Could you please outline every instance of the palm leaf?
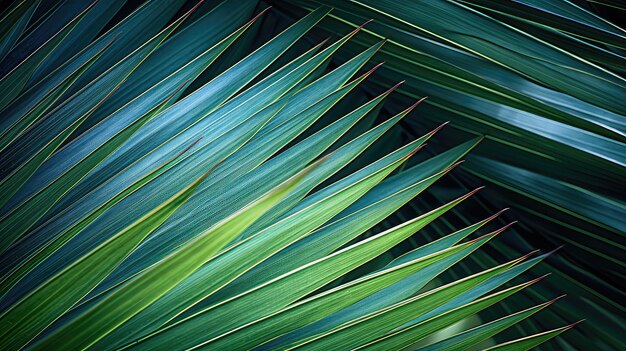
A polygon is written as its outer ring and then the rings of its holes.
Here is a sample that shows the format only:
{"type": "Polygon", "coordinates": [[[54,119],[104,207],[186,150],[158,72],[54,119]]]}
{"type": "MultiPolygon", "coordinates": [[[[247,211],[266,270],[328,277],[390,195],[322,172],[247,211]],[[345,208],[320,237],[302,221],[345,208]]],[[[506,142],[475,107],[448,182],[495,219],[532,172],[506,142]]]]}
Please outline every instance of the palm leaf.
{"type": "Polygon", "coordinates": [[[626,129],[623,107],[626,33],[597,12],[600,7],[621,8],[614,1],[516,1],[506,5],[482,0],[389,1],[347,0],[144,1],[17,1],[0,16],[0,207],[0,348],[5,349],[285,350],[290,349],[458,350],[479,347],[502,350],[599,348],[622,349],[621,290],[624,225],[620,215],[626,209],[623,184],[626,129]],[[565,242],[564,250],[533,256],[536,248],[550,250],[565,242]],[[574,296],[553,304],[562,291],[574,296]],[[591,322],[572,328],[581,317],[591,322]],[[482,182],[494,185],[477,193],[482,182]],[[514,228],[509,218],[522,219],[514,228]]]}

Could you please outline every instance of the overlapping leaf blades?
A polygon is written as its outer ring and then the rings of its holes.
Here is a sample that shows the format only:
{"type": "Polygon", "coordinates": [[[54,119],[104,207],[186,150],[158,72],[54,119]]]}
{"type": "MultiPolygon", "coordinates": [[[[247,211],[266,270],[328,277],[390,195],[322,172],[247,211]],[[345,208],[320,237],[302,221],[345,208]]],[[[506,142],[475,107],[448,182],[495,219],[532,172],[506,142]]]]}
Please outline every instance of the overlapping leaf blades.
{"type": "MultiPolygon", "coordinates": [[[[411,251],[376,270],[368,266],[448,212],[455,212],[474,191],[390,227],[384,221],[451,171],[478,142],[474,139],[416,163],[411,161],[442,126],[389,150],[379,146],[423,100],[392,109],[391,118],[379,118],[382,103],[392,97],[399,84],[366,100],[358,89],[381,65],[357,74],[386,43],[375,42],[328,69],[332,56],[352,44],[361,27],[328,45],[305,46],[298,40],[327,16],[330,8],[317,8],[262,45],[244,46],[265,13],[255,1],[197,4],[176,20],[171,18],[185,3],[150,0],[103,34],[96,35],[124,2],[98,2],[83,8],[64,2],[41,18],[38,28],[27,27],[40,2],[24,1],[2,18],[0,56],[8,68],[0,84],[10,89],[2,98],[0,244],[0,328],[1,349],[218,349],[369,348],[379,344],[390,350],[406,346],[526,288],[530,282],[492,293],[545,257],[520,258],[501,265],[488,261],[479,271],[443,284],[435,279],[475,252],[509,226],[462,243],[465,238],[496,218],[497,214],[411,251]],[[16,63],[25,48],[43,42],[24,62],[16,63]],[[245,53],[239,61],[228,55],[235,47],[245,53]],[[63,22],[63,11],[79,13],[63,22]],[[209,32],[212,39],[192,42],[209,32]],[[52,36],[42,28],[58,28],[52,36]],[[426,290],[427,283],[440,285],[426,290]]],[[[463,337],[450,338],[451,345],[481,342],[518,319],[510,318],[507,323],[487,324],[463,337]]],[[[506,349],[538,344],[565,329],[559,329],[495,347],[506,349]]]]}
{"type": "MultiPolygon", "coordinates": [[[[445,121],[452,122],[448,133],[436,140],[440,151],[450,147],[460,139],[482,134],[488,136],[468,158],[460,172],[455,173],[456,184],[468,189],[482,183],[489,184],[489,190],[477,196],[487,212],[510,205],[525,225],[514,228],[516,238],[494,247],[496,252],[518,252],[529,246],[551,247],[566,244],[559,257],[548,262],[550,271],[557,273],[550,281],[559,281],[549,290],[531,286],[532,296],[554,297],[549,291],[559,285],[576,294],[553,307],[555,321],[573,317],[572,310],[584,313],[590,320],[553,343],[557,349],[586,348],[591,339],[595,347],[605,350],[626,348],[621,336],[626,330],[620,321],[626,310],[614,302],[626,299],[622,286],[624,265],[624,220],[615,221],[624,211],[626,189],[624,185],[626,145],[624,136],[626,116],[621,97],[625,96],[623,67],[626,63],[624,22],[613,24],[598,15],[608,14],[611,21],[624,16],[624,6],[615,1],[555,0],[520,0],[504,2],[475,0],[407,1],[401,4],[391,1],[348,0],[331,2],[334,10],[320,26],[320,37],[351,28],[366,19],[374,19],[362,36],[358,36],[340,56],[384,38],[389,40],[378,56],[387,63],[369,83],[370,89],[397,79],[407,80],[392,101],[400,104],[424,95],[430,96],[422,108],[423,116],[407,119],[404,126],[407,133],[418,135],[445,121]],[[596,93],[609,99],[594,97],[580,91],[593,86],[596,93]],[[574,79],[567,85],[554,84],[556,80],[574,79]]],[[[276,1],[269,1],[290,17],[332,1],[318,0],[276,1]]],[[[434,186],[432,195],[445,198],[448,189],[434,186]]],[[[552,328],[551,322],[543,325],[552,328]]]]}

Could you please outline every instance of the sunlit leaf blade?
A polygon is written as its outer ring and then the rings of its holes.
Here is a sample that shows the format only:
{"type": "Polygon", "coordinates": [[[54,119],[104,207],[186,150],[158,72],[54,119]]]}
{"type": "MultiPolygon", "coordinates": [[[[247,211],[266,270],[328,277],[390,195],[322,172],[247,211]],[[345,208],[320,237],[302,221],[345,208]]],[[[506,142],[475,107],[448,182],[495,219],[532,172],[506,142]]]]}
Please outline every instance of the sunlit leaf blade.
{"type": "MultiPolygon", "coordinates": [[[[284,275],[280,276],[252,289],[182,320],[159,333],[159,337],[152,337],[148,339],[151,345],[158,344],[160,338],[164,337],[168,340],[179,340],[177,329],[183,329],[186,341],[191,345],[200,341],[192,339],[192,335],[197,334],[208,340],[218,334],[234,328],[247,322],[278,310],[316,290],[333,280],[373,258],[392,247],[418,230],[464,199],[463,197],[435,211],[402,226],[356,245],[345,249],[323,259],[312,262],[284,275]],[[228,322],[216,324],[211,323],[215,315],[233,315],[233,311],[241,311],[228,322]],[[245,307],[252,305],[254,301],[264,300],[271,296],[271,304],[266,304],[264,309],[260,311],[245,307]],[[195,328],[207,328],[209,325],[211,332],[194,333],[195,328]]],[[[150,347],[148,344],[141,347],[150,347]]]]}
{"type": "MultiPolygon", "coordinates": [[[[16,244],[8,253],[11,258],[11,264],[16,268],[20,267],[18,272],[14,270],[2,278],[2,287],[0,291],[4,292],[12,286],[15,282],[66,242],[96,219],[102,213],[125,197],[132,193],[167,169],[177,158],[154,170],[111,199],[101,207],[84,218],[74,226],[62,233],[56,239],[49,242],[42,248],[30,247],[30,252],[22,252],[18,253],[21,247],[26,247],[32,238],[28,237],[16,244]],[[22,262],[21,259],[28,259],[22,262]]],[[[129,137],[138,128],[161,108],[167,101],[156,107],[154,111],[150,111],[139,119],[136,124],[131,125],[102,148],[84,160],[61,179],[47,187],[31,201],[35,201],[39,198],[43,198],[43,203],[36,203],[32,206],[44,207],[56,195],[65,191],[74,184],[70,183],[75,178],[79,179],[90,170],[90,165],[99,162],[102,156],[98,153],[106,155],[114,148],[129,137]]]]}
{"type": "Polygon", "coordinates": [[[184,190],[121,232],[116,234],[109,240],[91,252],[72,264],[53,278],[45,282],[19,302],[15,304],[0,316],[0,322],[2,326],[2,348],[20,348],[78,301],[97,284],[116,266],[151,232],[160,225],[190,197],[204,177],[195,181],[184,190]]]}
{"type": "Polygon", "coordinates": [[[483,298],[474,301],[466,305],[424,321],[421,323],[412,325],[408,328],[397,330],[383,336],[378,339],[357,348],[357,350],[363,349],[376,350],[394,350],[401,349],[461,320],[481,311],[539,281],[534,279],[533,281],[509,288],[483,298]]]}
{"type": "Polygon", "coordinates": [[[347,323],[336,329],[309,339],[288,349],[312,349],[319,350],[329,346],[338,344],[350,347],[355,347],[374,338],[379,330],[392,330],[417,315],[423,314],[448,301],[467,290],[508,269],[518,261],[516,260],[490,269],[474,275],[426,292],[387,308],[347,323]]]}
{"type": "MultiPolygon", "coordinates": [[[[270,340],[273,336],[315,320],[328,314],[377,290],[389,285],[405,276],[460,250],[466,247],[470,244],[465,244],[458,247],[447,249],[405,264],[364,277],[356,281],[343,285],[301,301],[283,310],[259,319],[225,334],[219,335],[211,340],[207,340],[198,346],[218,349],[227,345],[246,345],[251,346],[264,340],[270,340]],[[304,320],[293,320],[296,315],[303,316],[304,320]]],[[[135,347],[142,348],[146,346],[154,347],[158,345],[149,343],[154,338],[158,339],[159,333],[143,342],[138,343],[135,347]]],[[[411,231],[412,224],[400,227],[396,233],[411,231]]],[[[341,252],[337,255],[328,257],[341,258],[341,252]]],[[[185,323],[175,324],[184,327],[185,323]]],[[[170,328],[166,328],[163,332],[167,333],[170,328]]],[[[231,302],[226,299],[225,304],[231,302]]],[[[420,222],[416,220],[413,225],[420,222]]]]}
{"type": "MultiPolygon", "coordinates": [[[[303,338],[322,333],[350,320],[354,319],[407,298],[420,289],[436,276],[484,244],[487,240],[483,240],[476,243],[417,272],[410,275],[391,285],[373,293],[348,307],[304,327],[283,335],[261,346],[260,349],[266,350],[281,347],[303,338]]],[[[455,233],[451,234],[432,243],[416,249],[391,262],[386,268],[392,268],[427,256],[436,252],[447,249],[496,217],[493,216],[455,233]]],[[[487,238],[491,238],[498,233],[493,233],[487,238]]]]}
{"type": "Polygon", "coordinates": [[[464,350],[514,325],[536,313],[542,309],[552,304],[556,300],[552,300],[543,304],[515,313],[491,322],[471,329],[419,349],[421,351],[432,351],[436,350],[447,351],[459,351],[464,350]]]}
{"type": "Polygon", "coordinates": [[[400,175],[391,177],[378,185],[322,227],[277,253],[210,297],[207,301],[218,301],[235,295],[265,281],[269,280],[300,266],[321,258],[337,249],[397,209],[406,201],[422,191],[448,171],[446,167],[451,166],[453,162],[443,156],[453,156],[448,154],[417,165],[412,172],[405,171],[400,175]],[[420,173],[433,164],[436,170],[422,178],[416,177],[415,173],[420,173]],[[437,163],[442,161],[451,162],[443,165],[437,163]]]}
{"type": "MultiPolygon", "coordinates": [[[[56,178],[52,184],[53,187],[64,179],[80,179],[107,156],[127,140],[140,128],[155,115],[161,112],[177,95],[186,83],[181,86],[179,86],[166,100],[157,105],[151,110],[128,125],[125,125],[119,132],[114,134],[107,140],[91,153],[86,153],[84,157],[67,172],[56,178]]],[[[214,55],[218,55],[236,39],[241,32],[248,28],[251,23],[249,23],[220,44],[209,51],[215,51],[214,55]]],[[[19,260],[17,255],[26,255],[24,252],[17,254],[13,251],[21,250],[19,246],[12,250],[11,254],[13,264],[17,265],[19,260]]],[[[47,202],[51,203],[50,195],[46,194],[50,192],[50,186],[43,190],[38,196],[46,198],[47,202]]],[[[93,145],[94,141],[94,135],[86,135],[84,139],[93,145]]],[[[66,183],[67,185],[60,184],[62,190],[64,187],[66,190],[72,187],[74,183],[66,183]]],[[[28,247],[28,242],[33,239],[29,237],[26,242],[17,244],[25,248],[28,247]]],[[[73,228],[81,228],[85,227],[87,222],[82,222],[73,228]]],[[[59,242],[64,242],[74,235],[64,234],[65,239],[59,242]]],[[[53,156],[52,160],[58,168],[59,164],[53,156]]],[[[36,246],[30,246],[27,250],[35,250],[36,246]]],[[[75,229],[65,230],[65,233],[73,232],[75,229]]],[[[81,152],[86,152],[87,147],[83,146],[81,152]]],[[[67,146],[61,153],[68,151],[67,146]]],[[[113,204],[120,200],[118,200],[109,203],[113,204]]],[[[99,208],[96,212],[103,212],[99,208]]],[[[90,222],[96,218],[92,216],[90,222]]],[[[153,176],[151,173],[145,177],[153,176]]],[[[108,204],[104,208],[112,206],[108,204]]],[[[71,157],[64,155],[67,158],[71,159],[71,157]]],[[[102,132],[98,137],[102,137],[102,132]]],[[[126,195],[128,195],[128,191],[125,191],[126,195]]]]}
{"type": "MultiPolygon", "coordinates": [[[[206,196],[204,201],[210,204],[207,212],[197,214],[202,220],[198,223],[204,227],[224,216],[230,211],[235,210],[270,187],[285,179],[313,159],[332,143],[332,139],[325,139],[328,135],[321,134],[313,137],[289,150],[242,178],[230,189],[225,188],[225,193],[216,197],[209,192],[200,194],[200,198],[206,196]],[[259,179],[266,179],[262,186],[253,186],[250,184],[258,184],[259,179]],[[289,165],[288,169],[284,169],[283,165],[289,165]]],[[[317,184],[336,171],[379,137],[409,111],[381,125],[370,132],[365,134],[341,150],[330,155],[327,163],[319,168],[306,182],[306,187],[298,192],[301,194],[291,201],[295,201],[317,184]]],[[[167,247],[163,244],[172,245],[170,238],[168,241],[151,243],[153,248],[151,254],[138,256],[142,265],[147,260],[152,261],[155,255],[161,256],[166,253],[167,247]]],[[[188,220],[195,221],[193,216],[187,220],[176,222],[170,228],[174,230],[184,229],[175,243],[198,229],[198,224],[188,226],[188,220]]],[[[229,171],[233,167],[223,168],[221,164],[215,171],[219,174],[220,170],[229,171]]],[[[208,287],[204,285],[199,291],[208,287]]],[[[251,151],[257,151],[254,147],[251,151]]],[[[236,153],[231,157],[237,157],[236,153]]],[[[339,125],[343,128],[347,127],[339,125]]]]}
{"type": "Polygon", "coordinates": [[[501,344],[496,345],[485,349],[485,351],[489,350],[491,351],[495,350],[506,351],[524,351],[529,350],[545,342],[574,327],[577,324],[574,324],[544,332],[525,337],[520,339],[514,340],[501,344]]]}
{"type": "MultiPolygon", "coordinates": [[[[215,196],[210,192],[201,191],[192,201],[189,205],[195,207],[198,202],[204,204],[209,210],[193,215],[185,213],[178,217],[174,218],[163,228],[163,232],[173,230],[177,232],[176,243],[182,242],[186,237],[191,237],[198,231],[208,227],[230,211],[237,208],[248,198],[259,195],[267,186],[271,187],[271,183],[277,184],[296,172],[300,168],[313,159],[332,143],[333,139],[332,134],[320,135],[303,145],[279,157],[285,158],[280,164],[286,164],[288,154],[294,154],[297,149],[301,157],[290,155],[291,161],[288,173],[283,168],[278,175],[276,170],[265,170],[266,166],[262,166],[253,172],[255,179],[272,177],[272,182],[267,181],[264,186],[248,192],[246,184],[238,184],[225,196],[215,196]],[[234,203],[223,202],[239,193],[245,196],[234,203]],[[220,202],[221,206],[214,206],[220,202]],[[307,152],[306,156],[302,153],[307,152]]],[[[304,126],[294,127],[293,123],[302,121],[297,117],[308,117],[308,111],[313,118],[319,111],[306,109],[302,114],[297,114],[293,120],[277,129],[263,138],[276,137],[279,143],[275,145],[269,142],[261,143],[255,142],[254,138],[222,163],[218,165],[212,177],[206,182],[214,186],[223,189],[224,183],[233,182],[232,177],[239,177],[252,167],[245,164],[244,160],[248,162],[255,162],[257,157],[262,157],[266,150],[270,151],[282,146],[281,140],[289,139],[289,134],[304,126]]],[[[132,271],[136,269],[137,265],[145,265],[164,255],[169,251],[170,243],[157,240],[154,244],[150,243],[144,246],[141,251],[137,251],[135,257],[130,257],[128,261],[128,267],[133,267],[132,263],[136,262],[132,271]]],[[[356,113],[351,118],[347,117],[327,132],[337,133],[350,127],[351,119],[361,117],[356,113]],[[339,128],[339,131],[333,130],[339,128]]],[[[329,101],[354,88],[354,85],[367,76],[367,74],[360,79],[328,96],[329,101]]],[[[119,269],[122,273],[129,274],[129,270],[119,269]]]]}
{"type": "MultiPolygon", "coordinates": [[[[132,340],[133,335],[140,335],[141,332],[145,333],[151,329],[149,328],[154,328],[168,321],[171,312],[166,313],[164,310],[165,305],[176,306],[176,303],[172,299],[168,299],[167,295],[162,302],[159,302],[149,307],[131,321],[117,330],[104,340],[103,343],[111,345],[116,345],[126,340],[132,340]]],[[[355,85],[365,77],[362,77],[350,85],[355,85]]],[[[232,155],[229,159],[232,159],[236,155],[232,155]]],[[[351,88],[349,86],[343,89],[351,88]]],[[[212,188],[208,188],[209,192],[212,188]]]]}
{"type": "MultiPolygon", "coordinates": [[[[414,148],[406,149],[381,161],[374,170],[356,175],[346,183],[339,186],[325,198],[316,201],[297,211],[297,215],[286,216],[281,220],[259,232],[253,236],[230,247],[222,253],[218,255],[154,305],[149,307],[152,318],[145,319],[144,323],[160,325],[167,321],[223,286],[223,285],[265,259],[280,248],[304,235],[313,229],[346,206],[356,197],[380,181],[401,163],[404,158],[408,157],[414,148]],[[320,211],[326,208],[326,214],[320,211]]],[[[323,164],[303,179],[303,186],[320,176],[315,172],[326,172],[338,160],[333,156],[341,156],[337,153],[329,155],[323,164]]]]}
{"type": "MultiPolygon", "coordinates": [[[[291,191],[316,164],[314,164],[286,182],[210,229],[196,239],[125,284],[102,302],[90,309],[55,332],[36,343],[32,348],[45,350],[51,347],[61,347],[65,348],[88,347],[172,288],[183,280],[208,260],[222,247],[258,218],[263,213],[279,200],[291,191]],[[80,333],[75,332],[80,329],[80,333]]],[[[196,186],[207,176],[204,176],[187,188],[195,190],[196,186]]],[[[190,195],[190,191],[186,190],[182,193],[190,195]]],[[[161,216],[161,223],[166,219],[161,216]]]]}

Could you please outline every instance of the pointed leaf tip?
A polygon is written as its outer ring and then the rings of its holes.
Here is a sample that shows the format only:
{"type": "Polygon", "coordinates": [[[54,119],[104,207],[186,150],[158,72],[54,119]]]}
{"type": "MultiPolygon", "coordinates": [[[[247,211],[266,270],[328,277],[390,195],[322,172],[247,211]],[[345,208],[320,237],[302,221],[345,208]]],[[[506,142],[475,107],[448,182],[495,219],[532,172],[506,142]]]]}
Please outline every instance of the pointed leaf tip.
{"type": "Polygon", "coordinates": [[[524,260],[525,260],[533,255],[539,251],[540,250],[533,250],[528,253],[522,256],[515,260],[520,262],[524,260]]]}
{"type": "Polygon", "coordinates": [[[543,255],[547,256],[545,257],[549,256],[558,251],[566,245],[563,245],[565,244],[561,245],[550,251],[549,251],[543,255]]]}
{"type": "Polygon", "coordinates": [[[473,195],[478,192],[487,187],[485,186],[480,186],[475,189],[469,192],[468,195],[469,196],[473,195]]]}
{"type": "Polygon", "coordinates": [[[418,146],[413,149],[406,157],[407,159],[412,156],[427,145],[427,143],[425,143],[423,144],[418,146]]]}
{"type": "Polygon", "coordinates": [[[419,105],[420,101],[419,101],[415,103],[406,108],[403,112],[407,114],[409,113],[419,105]]]}
{"type": "Polygon", "coordinates": [[[547,273],[543,275],[536,278],[532,280],[527,283],[529,285],[536,283],[542,280],[548,276],[552,274],[551,273],[547,273]]]}
{"type": "Polygon", "coordinates": [[[385,62],[381,62],[377,64],[376,65],[366,72],[366,74],[370,74],[377,70],[378,68],[382,66],[385,62]]]}
{"type": "Polygon", "coordinates": [[[494,218],[511,209],[509,208],[511,207],[506,207],[499,211],[495,214],[493,216],[494,218]]]}
{"type": "Polygon", "coordinates": [[[247,23],[248,25],[254,22],[263,15],[267,12],[273,7],[271,6],[268,7],[262,10],[257,14],[247,23]]]}
{"type": "Polygon", "coordinates": [[[464,160],[460,160],[445,169],[444,172],[448,172],[457,167],[465,162],[464,160]]]}
{"type": "Polygon", "coordinates": [[[411,110],[414,109],[416,107],[427,98],[425,97],[422,98],[417,101],[407,109],[411,110]]]}
{"type": "Polygon", "coordinates": [[[388,95],[394,91],[401,85],[405,82],[404,80],[397,83],[391,87],[381,94],[381,96],[383,96],[388,95]]]}
{"type": "MultiPolygon", "coordinates": [[[[429,134],[432,136],[433,135],[439,131],[449,123],[450,122],[444,122],[428,133],[429,134]]],[[[418,106],[416,105],[419,104],[419,100],[418,103],[414,105],[414,106],[418,106]]]]}
{"type": "Polygon", "coordinates": [[[495,231],[500,233],[503,232],[508,229],[512,226],[518,222],[519,221],[513,221],[505,225],[497,230],[495,231]]]}
{"type": "Polygon", "coordinates": [[[497,229],[496,231],[490,232],[486,234],[480,236],[474,239],[467,241],[465,244],[469,245],[474,244],[485,239],[495,237],[499,232],[497,229]]]}
{"type": "Polygon", "coordinates": [[[489,237],[494,237],[498,235],[503,232],[510,227],[513,223],[510,223],[500,228],[486,234],[482,235],[475,239],[469,241],[468,243],[474,243],[482,240],[489,237]]]}
{"type": "Polygon", "coordinates": [[[363,28],[368,24],[373,21],[373,19],[369,19],[359,26],[356,28],[359,30],[363,28]]]}

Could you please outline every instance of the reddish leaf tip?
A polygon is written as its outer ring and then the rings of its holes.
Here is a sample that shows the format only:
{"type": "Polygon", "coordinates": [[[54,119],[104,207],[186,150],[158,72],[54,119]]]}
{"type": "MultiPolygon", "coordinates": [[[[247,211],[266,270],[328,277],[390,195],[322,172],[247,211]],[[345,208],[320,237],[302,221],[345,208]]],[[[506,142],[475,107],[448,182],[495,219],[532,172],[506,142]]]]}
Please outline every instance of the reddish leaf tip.
{"type": "MultiPolygon", "coordinates": [[[[438,132],[439,131],[449,123],[450,122],[444,122],[438,126],[430,132],[427,134],[431,134],[432,135],[438,132]]],[[[420,101],[422,101],[421,99],[420,101]]]]}
{"type": "Polygon", "coordinates": [[[418,146],[411,151],[407,157],[407,158],[413,155],[419,151],[420,149],[424,148],[427,144],[425,143],[423,144],[419,146],[418,146]]]}
{"type": "Polygon", "coordinates": [[[504,231],[512,226],[517,223],[519,222],[515,220],[516,221],[513,221],[505,225],[498,230],[500,231],[504,231]]]}
{"type": "Polygon", "coordinates": [[[249,23],[253,22],[268,11],[273,7],[271,6],[270,6],[266,8],[261,10],[258,14],[253,17],[253,18],[249,23]]]}
{"type": "Polygon", "coordinates": [[[397,83],[384,92],[382,95],[387,95],[394,91],[401,85],[406,81],[401,81],[397,83]]]}
{"type": "Polygon", "coordinates": [[[359,29],[363,28],[366,25],[373,21],[373,19],[368,19],[370,20],[367,20],[362,24],[357,28],[359,29]]]}
{"type": "Polygon", "coordinates": [[[497,212],[488,218],[488,220],[494,219],[495,218],[499,216],[503,213],[511,209],[508,207],[506,207],[497,212]]]}
{"type": "Polygon", "coordinates": [[[381,62],[377,64],[371,69],[367,72],[369,73],[373,72],[384,64],[386,62],[382,61],[384,62],[381,62]]]}
{"type": "Polygon", "coordinates": [[[455,168],[460,165],[466,162],[464,161],[466,160],[460,160],[458,161],[449,167],[448,166],[448,170],[451,169],[455,168]]]}
{"type": "Polygon", "coordinates": [[[586,321],[586,319],[582,319],[569,325],[564,328],[568,329],[573,328],[575,326],[581,323],[586,321]]]}
{"type": "Polygon", "coordinates": [[[479,187],[471,191],[470,194],[474,194],[483,189],[487,187],[485,186],[479,186],[479,187]]]}

